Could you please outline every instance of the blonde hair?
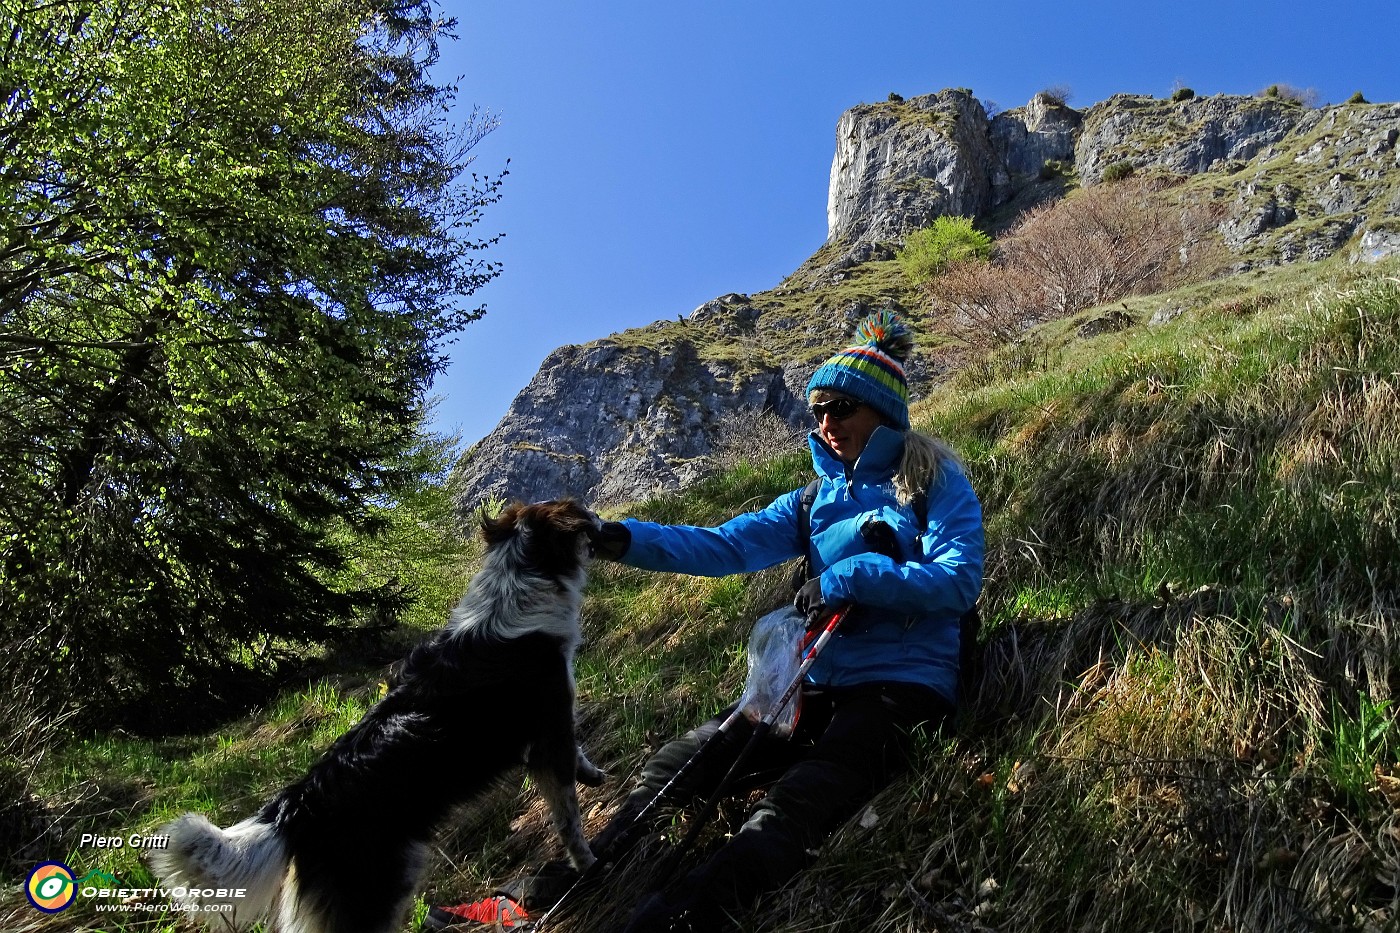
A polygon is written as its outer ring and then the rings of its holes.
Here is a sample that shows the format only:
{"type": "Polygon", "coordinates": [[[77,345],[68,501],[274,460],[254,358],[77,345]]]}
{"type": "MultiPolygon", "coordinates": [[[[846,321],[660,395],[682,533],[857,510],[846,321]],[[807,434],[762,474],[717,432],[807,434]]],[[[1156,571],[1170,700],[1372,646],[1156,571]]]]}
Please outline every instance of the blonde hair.
{"type": "Polygon", "coordinates": [[[938,477],[945,462],[959,463],[957,455],[947,443],[940,439],[911,428],[904,432],[904,446],[900,464],[893,479],[897,501],[902,505],[909,505],[919,493],[925,492],[938,477]]]}

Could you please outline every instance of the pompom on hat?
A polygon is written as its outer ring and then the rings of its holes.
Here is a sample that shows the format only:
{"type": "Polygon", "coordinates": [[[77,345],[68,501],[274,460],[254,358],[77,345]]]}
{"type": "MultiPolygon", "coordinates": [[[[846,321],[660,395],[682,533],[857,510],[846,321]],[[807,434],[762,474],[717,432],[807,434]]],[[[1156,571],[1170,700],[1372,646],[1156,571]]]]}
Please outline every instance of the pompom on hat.
{"type": "Polygon", "coordinates": [[[868,404],[900,430],[908,430],[910,426],[908,410],[908,386],[903,364],[913,349],[913,335],[899,314],[891,310],[882,310],[867,316],[857,325],[854,344],[830,357],[813,375],[807,386],[808,398],[816,390],[829,390],[842,393],[868,404]]]}

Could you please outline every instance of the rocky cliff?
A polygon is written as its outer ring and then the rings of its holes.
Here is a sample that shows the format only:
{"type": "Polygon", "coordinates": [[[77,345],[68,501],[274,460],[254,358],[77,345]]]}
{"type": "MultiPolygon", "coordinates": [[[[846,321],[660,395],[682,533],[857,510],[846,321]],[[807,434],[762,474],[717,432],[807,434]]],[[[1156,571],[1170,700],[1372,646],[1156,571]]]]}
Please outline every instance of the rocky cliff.
{"type": "MultiPolygon", "coordinates": [[[[1400,249],[1400,104],[1352,104],[1314,109],[1280,98],[1221,96],[1172,101],[1121,94],[1079,112],[1043,94],[1023,107],[990,116],[969,91],[958,89],[852,108],[839,119],[828,201],[829,243],[776,288],[757,295],[727,295],[705,303],[688,315],[551,353],[493,432],[470,451],[462,463],[464,513],[491,498],[540,499],[571,493],[597,503],[620,503],[679,486],[705,474],[721,431],[735,431],[733,413],[775,412],[796,427],[803,421],[802,389],[813,368],[849,333],[854,319],[891,302],[917,314],[919,301],[892,259],[905,234],[943,215],[973,216],[990,230],[1004,229],[1023,209],[1081,185],[1099,184],[1107,171],[1182,175],[1230,208],[1220,230],[1241,266],[1321,258],[1351,243],[1367,259],[1400,249]]],[[[910,365],[913,390],[945,370],[936,352],[919,351],[910,365]]]]}

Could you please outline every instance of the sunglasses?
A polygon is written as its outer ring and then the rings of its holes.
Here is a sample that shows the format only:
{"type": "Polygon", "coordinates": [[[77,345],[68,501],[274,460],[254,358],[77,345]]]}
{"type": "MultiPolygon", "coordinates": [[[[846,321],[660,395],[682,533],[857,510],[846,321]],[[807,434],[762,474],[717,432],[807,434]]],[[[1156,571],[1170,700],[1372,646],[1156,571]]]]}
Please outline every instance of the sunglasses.
{"type": "Polygon", "coordinates": [[[837,421],[842,421],[850,417],[863,407],[865,403],[849,398],[839,398],[812,404],[809,409],[815,421],[819,422],[828,416],[837,421]]]}

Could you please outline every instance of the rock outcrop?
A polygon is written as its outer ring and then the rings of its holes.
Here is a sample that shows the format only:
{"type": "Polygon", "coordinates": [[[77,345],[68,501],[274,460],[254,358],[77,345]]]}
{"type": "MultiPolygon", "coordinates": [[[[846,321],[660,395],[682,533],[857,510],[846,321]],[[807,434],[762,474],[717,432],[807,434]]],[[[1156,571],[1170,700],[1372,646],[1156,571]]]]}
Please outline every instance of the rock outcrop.
{"type": "Polygon", "coordinates": [[[900,241],[908,231],[920,228],[942,215],[976,216],[991,208],[991,185],[995,163],[987,131],[987,117],[982,105],[965,90],[952,90],[883,104],[857,106],[843,114],[839,121],[828,199],[829,239],[860,243],[900,241]]]}
{"type": "Polygon", "coordinates": [[[1019,191],[1039,178],[1047,163],[1073,160],[1081,114],[1041,94],[1024,107],[1002,113],[989,120],[982,104],[961,88],[899,101],[858,105],[840,117],[828,196],[828,241],[843,244],[843,257],[857,256],[875,246],[900,245],[907,233],[927,225],[941,215],[980,217],[1009,202],[1019,191]]]}
{"type": "Polygon", "coordinates": [[[1246,162],[1292,133],[1310,111],[1282,99],[1232,96],[1195,97],[1179,102],[1132,95],[1117,95],[1093,107],[1085,114],[1083,129],[1075,147],[1075,169],[1083,184],[1097,184],[1110,164],[1126,163],[1141,171],[1158,170],[1180,175],[1196,175],[1232,160],[1246,162]]]}
{"type": "Polygon", "coordinates": [[[709,430],[724,412],[736,409],[771,410],[796,418],[800,406],[786,385],[781,367],[763,367],[740,373],[731,363],[701,361],[696,344],[683,340],[652,346],[627,346],[610,339],[583,346],[566,346],[551,353],[495,430],[475,448],[461,467],[472,500],[577,495],[593,501],[626,501],[644,497],[659,487],[675,488],[701,476],[710,447],[709,430]]]}
{"type": "MultiPolygon", "coordinates": [[[[1356,258],[1371,261],[1400,249],[1400,104],[1351,104],[1314,109],[1280,98],[1221,96],[1174,101],[1119,94],[1079,112],[1042,93],[1024,107],[989,116],[966,89],[945,92],[854,107],[839,120],[828,198],[829,243],[776,289],[753,296],[727,295],[705,303],[680,321],[665,312],[657,324],[551,354],[494,431],[472,449],[460,467],[466,481],[460,505],[464,512],[491,498],[541,498],[570,494],[601,503],[633,500],[686,484],[704,474],[727,414],[771,410],[795,427],[804,421],[803,387],[813,368],[845,338],[857,317],[891,300],[916,310],[919,300],[890,261],[906,235],[943,215],[971,216],[993,229],[1006,227],[1020,210],[1064,191],[1070,175],[1086,186],[1101,183],[1106,171],[1198,177],[1190,190],[1229,207],[1220,229],[1240,266],[1321,258],[1357,241],[1356,258]]],[[[913,389],[941,373],[938,362],[917,354],[909,367],[913,389]]]]}

